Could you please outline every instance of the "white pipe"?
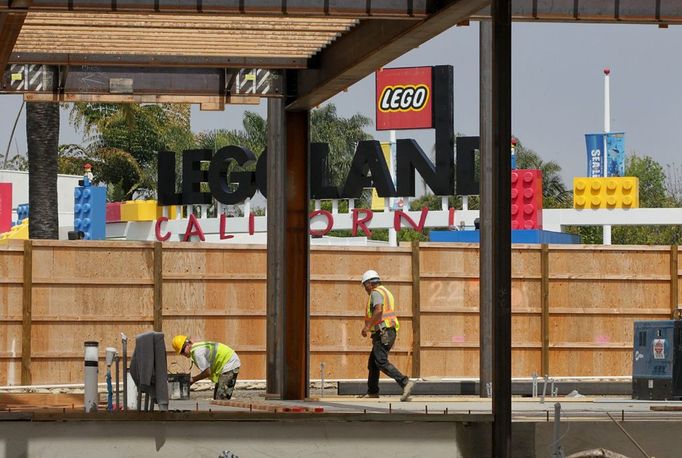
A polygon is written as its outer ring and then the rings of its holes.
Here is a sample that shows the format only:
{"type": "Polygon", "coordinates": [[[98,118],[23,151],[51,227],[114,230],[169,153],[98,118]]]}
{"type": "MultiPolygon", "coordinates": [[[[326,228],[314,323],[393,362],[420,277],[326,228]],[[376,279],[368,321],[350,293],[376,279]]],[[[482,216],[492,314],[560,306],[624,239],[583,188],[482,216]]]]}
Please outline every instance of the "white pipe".
{"type": "Polygon", "coordinates": [[[97,407],[99,402],[98,389],[98,342],[90,341],[84,343],[84,408],[86,413],[97,411],[97,407]]]}

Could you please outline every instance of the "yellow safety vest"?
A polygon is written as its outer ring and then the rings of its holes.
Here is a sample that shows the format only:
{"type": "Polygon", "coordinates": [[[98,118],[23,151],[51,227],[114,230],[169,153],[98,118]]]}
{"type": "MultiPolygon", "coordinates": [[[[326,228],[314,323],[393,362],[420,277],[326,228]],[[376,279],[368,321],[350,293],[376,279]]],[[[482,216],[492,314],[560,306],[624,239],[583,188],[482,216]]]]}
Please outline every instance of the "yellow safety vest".
{"type": "MultiPolygon", "coordinates": [[[[400,326],[395,311],[395,303],[393,295],[388,289],[381,285],[379,285],[372,290],[381,293],[383,298],[382,321],[379,325],[383,324],[388,328],[394,327],[398,331],[400,326]]],[[[372,314],[371,292],[370,294],[367,306],[367,318],[371,320],[372,314]]],[[[377,324],[371,327],[371,332],[377,331],[377,324]]]]}
{"type": "Polygon", "coordinates": [[[194,351],[201,348],[207,348],[210,350],[208,359],[210,367],[211,380],[215,383],[217,383],[225,365],[230,359],[235,351],[228,346],[221,343],[215,342],[204,341],[202,342],[197,342],[192,344],[191,353],[192,359],[194,359],[194,351]]]}

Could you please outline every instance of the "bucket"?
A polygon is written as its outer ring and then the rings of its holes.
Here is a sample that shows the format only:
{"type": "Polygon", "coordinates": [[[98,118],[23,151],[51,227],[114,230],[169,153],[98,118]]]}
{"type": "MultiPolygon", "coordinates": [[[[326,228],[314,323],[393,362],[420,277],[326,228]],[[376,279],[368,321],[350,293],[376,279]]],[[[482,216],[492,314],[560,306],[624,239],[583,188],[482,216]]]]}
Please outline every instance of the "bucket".
{"type": "Polygon", "coordinates": [[[190,399],[190,373],[175,373],[173,374],[168,374],[168,384],[169,400],[185,400],[190,399]]]}

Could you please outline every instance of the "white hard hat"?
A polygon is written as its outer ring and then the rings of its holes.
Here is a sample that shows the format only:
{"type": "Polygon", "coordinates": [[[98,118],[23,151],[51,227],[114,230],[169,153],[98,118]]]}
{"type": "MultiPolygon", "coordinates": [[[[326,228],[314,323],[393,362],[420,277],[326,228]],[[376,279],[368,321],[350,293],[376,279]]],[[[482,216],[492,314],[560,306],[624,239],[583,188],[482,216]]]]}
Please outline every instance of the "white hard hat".
{"type": "Polygon", "coordinates": [[[375,280],[379,281],[380,279],[379,274],[374,270],[368,270],[362,274],[362,284],[370,280],[375,280]]]}

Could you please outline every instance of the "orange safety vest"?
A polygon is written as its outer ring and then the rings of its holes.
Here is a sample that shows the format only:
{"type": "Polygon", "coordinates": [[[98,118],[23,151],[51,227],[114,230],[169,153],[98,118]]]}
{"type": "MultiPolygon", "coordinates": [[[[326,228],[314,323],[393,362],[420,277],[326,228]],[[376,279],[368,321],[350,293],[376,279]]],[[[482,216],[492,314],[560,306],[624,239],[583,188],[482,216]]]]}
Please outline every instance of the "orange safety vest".
{"type": "MultiPolygon", "coordinates": [[[[379,285],[372,290],[377,291],[382,295],[383,299],[382,321],[379,326],[383,325],[388,328],[394,327],[398,331],[400,326],[395,311],[395,304],[393,295],[388,289],[381,285],[379,285]]],[[[367,306],[367,315],[368,321],[372,316],[371,292],[370,294],[367,306]]],[[[377,332],[377,325],[373,325],[370,332],[377,332]]]]}

